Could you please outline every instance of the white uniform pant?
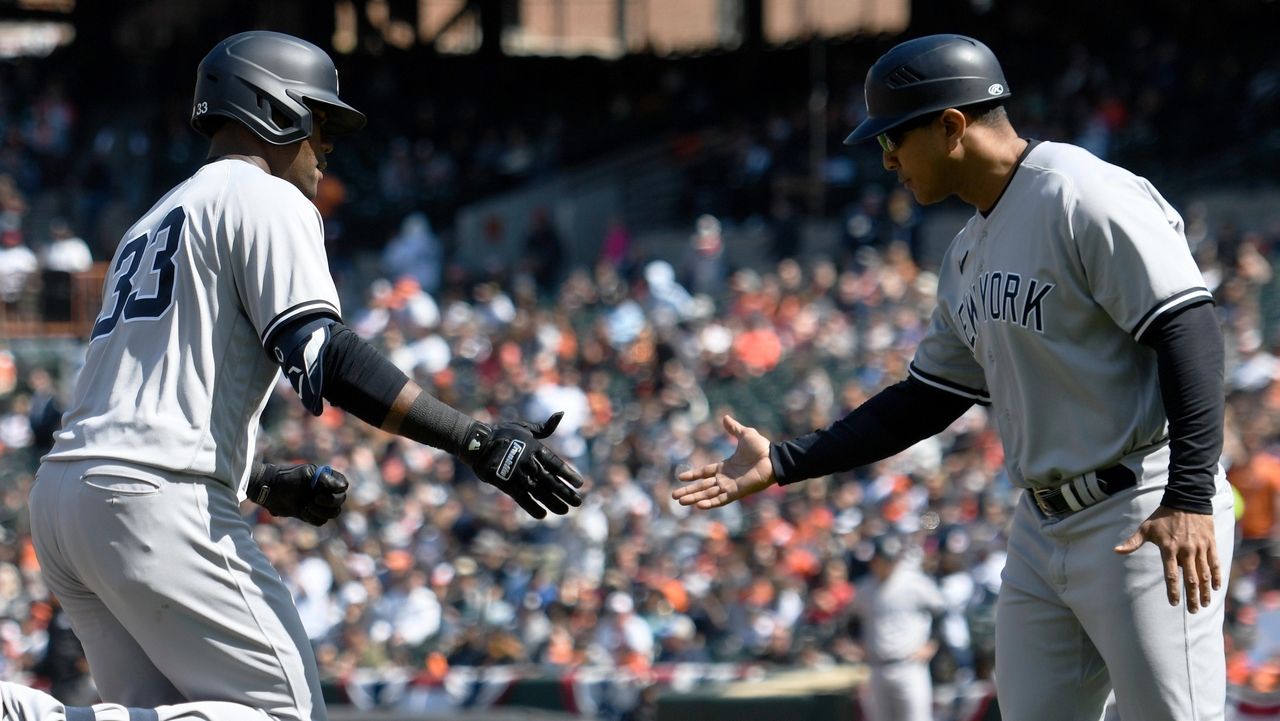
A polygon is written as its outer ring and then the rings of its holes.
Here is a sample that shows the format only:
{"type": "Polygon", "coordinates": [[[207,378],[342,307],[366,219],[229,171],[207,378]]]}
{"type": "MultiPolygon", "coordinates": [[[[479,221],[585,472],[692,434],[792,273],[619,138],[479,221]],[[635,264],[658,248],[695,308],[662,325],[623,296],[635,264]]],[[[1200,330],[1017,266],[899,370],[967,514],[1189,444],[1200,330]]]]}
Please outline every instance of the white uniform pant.
{"type": "Polygon", "coordinates": [[[313,652],[289,591],[254,540],[231,489],[209,478],[169,473],[113,461],[93,460],[45,463],[41,466],[30,499],[32,534],[45,581],[60,600],[83,646],[102,700],[128,707],[153,707],[191,702],[212,702],[203,718],[220,721],[322,721],[326,719],[313,652]]]}
{"type": "Polygon", "coordinates": [[[928,664],[916,661],[902,661],[872,666],[869,687],[869,721],[933,721],[933,698],[932,683],[928,664]]]}
{"type": "Polygon", "coordinates": [[[1046,520],[1025,493],[1016,509],[996,614],[996,686],[1002,717],[1022,721],[1087,721],[1101,718],[1108,693],[1113,687],[1122,721],[1222,721],[1225,704],[1224,600],[1232,557],[1234,520],[1231,489],[1220,471],[1213,503],[1217,550],[1224,586],[1194,615],[1186,611],[1186,587],[1180,589],[1181,604],[1175,608],[1168,603],[1160,551],[1150,542],[1126,557],[1112,551],[1158,508],[1164,491],[1163,477],[1148,464],[1147,482],[1060,520],[1046,520]]]}
{"type": "Polygon", "coordinates": [[[53,697],[41,691],[6,682],[0,682],[0,721],[219,721],[223,719],[251,718],[264,720],[268,718],[262,710],[245,717],[246,707],[236,704],[213,702],[192,703],[162,706],[152,709],[126,708],[117,704],[98,704],[92,707],[67,707],[53,697]]]}

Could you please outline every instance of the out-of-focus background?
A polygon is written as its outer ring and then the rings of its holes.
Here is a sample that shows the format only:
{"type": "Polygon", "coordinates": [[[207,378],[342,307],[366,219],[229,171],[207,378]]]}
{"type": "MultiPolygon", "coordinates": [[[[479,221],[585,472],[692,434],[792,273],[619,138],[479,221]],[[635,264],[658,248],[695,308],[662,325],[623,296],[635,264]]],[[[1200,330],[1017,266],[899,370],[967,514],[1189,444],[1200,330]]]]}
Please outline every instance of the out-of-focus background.
{"type": "Polygon", "coordinates": [[[726,411],[777,439],[824,425],[902,376],[933,307],[936,259],[971,211],[956,200],[922,209],[881,169],[878,149],[840,144],[864,114],[861,81],[874,58],[901,39],[936,32],[969,33],[998,52],[1014,93],[1008,112],[1023,136],[1077,143],[1152,180],[1182,213],[1195,257],[1216,297],[1228,344],[1226,457],[1242,515],[1228,589],[1226,638],[1233,710],[1241,718],[1280,718],[1280,602],[1276,512],[1280,491],[1280,294],[1273,267],[1280,252],[1280,56],[1275,51],[1280,3],[1250,0],[1140,2],[980,0],[125,0],[0,0],[0,677],[46,688],[73,705],[95,700],[74,635],[41,581],[27,533],[25,501],[37,460],[57,426],[100,303],[105,265],[129,223],[204,160],[205,144],[187,125],[196,63],[222,36],[256,27],[298,34],[331,51],[340,67],[342,96],[369,116],[369,128],[336,148],[317,200],[347,322],[441,399],[482,418],[566,416],[552,443],[590,478],[586,504],[566,517],[536,523],[446,455],[369,429],[335,410],[311,419],[283,383],[264,414],[260,454],[272,462],[329,461],[355,484],[344,515],[320,530],[255,514],[260,542],[296,595],[336,718],[425,718],[485,711],[493,718],[708,719],[752,714],[791,719],[852,718],[865,675],[862,626],[852,613],[876,537],[891,530],[908,538],[909,560],[937,581],[945,599],[932,666],[938,721],[998,717],[990,698],[994,607],[1014,490],[1003,476],[1000,442],[980,407],[939,436],[883,463],[773,491],[714,513],[691,513],[668,501],[676,468],[720,459],[732,450],[718,422],[726,411]]]}

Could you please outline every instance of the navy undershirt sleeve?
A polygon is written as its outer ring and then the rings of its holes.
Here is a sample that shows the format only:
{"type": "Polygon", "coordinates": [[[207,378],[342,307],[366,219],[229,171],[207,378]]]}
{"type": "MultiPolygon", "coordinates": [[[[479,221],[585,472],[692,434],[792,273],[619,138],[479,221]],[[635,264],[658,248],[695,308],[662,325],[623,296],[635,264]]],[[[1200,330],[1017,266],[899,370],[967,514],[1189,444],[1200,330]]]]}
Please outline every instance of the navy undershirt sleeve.
{"type": "Polygon", "coordinates": [[[830,426],[791,440],[771,444],[770,455],[774,471],[780,485],[851,469],[883,459],[943,430],[974,404],[972,400],[928,385],[911,377],[885,389],[830,426]]]}
{"type": "Polygon", "coordinates": [[[1185,308],[1156,322],[1143,336],[1142,343],[1153,348],[1157,354],[1160,391],[1169,422],[1170,450],[1169,480],[1161,505],[1172,509],[1211,515],[1217,465],[1222,451],[1225,398],[1224,387],[1224,346],[1222,333],[1213,306],[1207,302],[1185,308]]]}

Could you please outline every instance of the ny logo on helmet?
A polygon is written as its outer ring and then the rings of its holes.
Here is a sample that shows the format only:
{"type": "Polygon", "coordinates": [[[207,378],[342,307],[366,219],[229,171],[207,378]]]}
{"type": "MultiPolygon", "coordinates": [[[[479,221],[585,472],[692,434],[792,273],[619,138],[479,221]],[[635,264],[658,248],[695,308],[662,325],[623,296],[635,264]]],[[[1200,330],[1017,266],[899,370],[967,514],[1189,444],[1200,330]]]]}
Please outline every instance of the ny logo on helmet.
{"type": "Polygon", "coordinates": [[[1000,95],[1004,93],[1004,89],[1003,85],[999,83],[994,84],[990,85],[987,91],[990,95],[995,96],[1000,95]]]}

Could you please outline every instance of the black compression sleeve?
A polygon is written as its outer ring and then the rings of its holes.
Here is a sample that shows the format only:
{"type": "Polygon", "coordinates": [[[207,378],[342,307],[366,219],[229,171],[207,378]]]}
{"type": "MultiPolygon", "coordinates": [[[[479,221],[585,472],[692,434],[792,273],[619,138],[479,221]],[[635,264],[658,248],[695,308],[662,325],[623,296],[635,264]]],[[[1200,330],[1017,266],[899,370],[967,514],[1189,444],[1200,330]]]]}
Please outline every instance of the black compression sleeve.
{"type": "MultiPolygon", "coordinates": [[[[324,350],[324,396],[328,401],[376,427],[381,427],[400,392],[409,381],[408,377],[374,348],[339,322],[331,327],[331,337],[324,350]]],[[[440,448],[455,455],[459,454],[473,419],[423,391],[415,400],[401,422],[398,433],[406,438],[440,448]]]]}
{"type": "Polygon", "coordinates": [[[1222,451],[1225,397],[1224,390],[1224,346],[1222,333],[1213,306],[1207,302],[1184,309],[1170,317],[1159,321],[1143,335],[1143,343],[1153,347],[1157,354],[1160,390],[1169,423],[1170,443],[1169,480],[1161,505],[1172,509],[1211,515],[1217,465],[1222,451]]]}
{"type": "Polygon", "coordinates": [[[973,405],[973,400],[934,388],[911,377],[885,389],[832,425],[792,440],[771,444],[770,455],[774,471],[780,485],[850,469],[883,459],[943,430],[973,405]]]}
{"type": "Polygon", "coordinates": [[[323,376],[323,397],[332,404],[349,412],[372,426],[381,427],[398,394],[409,380],[407,376],[370,345],[342,323],[331,325],[331,336],[324,348],[323,376]]]}

